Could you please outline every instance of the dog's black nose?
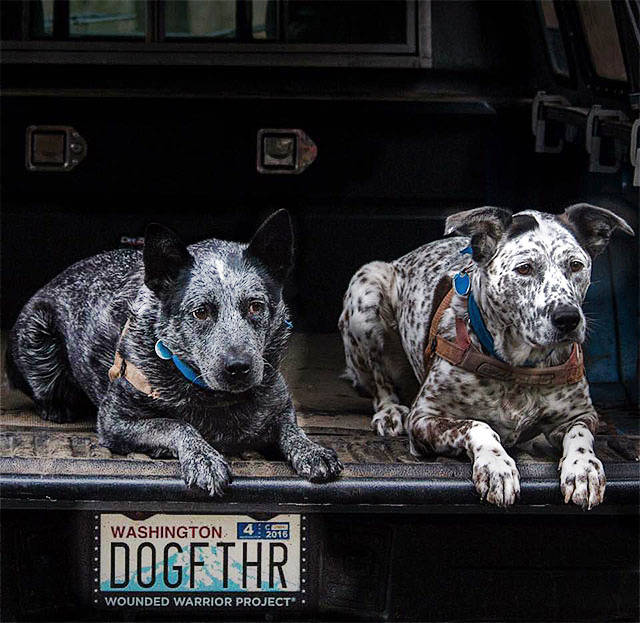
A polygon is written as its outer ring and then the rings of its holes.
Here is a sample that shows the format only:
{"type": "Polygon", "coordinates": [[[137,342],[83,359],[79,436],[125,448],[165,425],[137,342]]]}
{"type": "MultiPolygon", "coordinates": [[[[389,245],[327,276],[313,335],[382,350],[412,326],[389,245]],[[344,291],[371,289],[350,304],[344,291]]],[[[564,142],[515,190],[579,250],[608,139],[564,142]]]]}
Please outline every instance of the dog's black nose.
{"type": "Polygon", "coordinates": [[[225,373],[230,377],[234,379],[239,379],[247,375],[251,369],[251,361],[249,357],[245,355],[233,355],[226,358],[224,366],[225,368],[225,373]]]}
{"type": "Polygon", "coordinates": [[[558,306],[551,315],[551,319],[552,323],[557,329],[563,333],[568,333],[577,327],[581,319],[580,312],[578,308],[570,306],[558,306]]]}

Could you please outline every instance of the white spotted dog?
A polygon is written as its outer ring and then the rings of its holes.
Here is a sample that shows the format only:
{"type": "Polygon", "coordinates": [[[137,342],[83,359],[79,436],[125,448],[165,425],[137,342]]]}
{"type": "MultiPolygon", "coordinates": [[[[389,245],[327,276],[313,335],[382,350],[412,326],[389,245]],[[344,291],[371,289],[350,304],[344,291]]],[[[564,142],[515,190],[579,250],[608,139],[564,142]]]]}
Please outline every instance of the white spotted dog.
{"type": "Polygon", "coordinates": [[[563,452],[559,467],[563,499],[589,509],[602,502],[606,483],[602,464],[592,451],[598,416],[591,402],[580,349],[585,337],[586,321],[581,306],[589,286],[592,259],[605,249],[615,229],[634,235],[628,224],[612,212],[587,204],[576,204],[559,216],[529,210],[514,214],[501,208],[483,207],[453,215],[446,220],[445,233],[461,235],[427,244],[391,263],[373,262],[364,266],[351,278],[339,324],[345,348],[347,376],[356,387],[372,395],[375,413],[371,424],[380,435],[397,435],[407,430],[412,453],[467,454],[473,463],[473,483],[482,498],[501,507],[513,504],[520,493],[519,475],[514,461],[504,449],[542,433],[563,452]],[[410,409],[398,397],[398,378],[407,361],[421,387],[410,409]],[[400,357],[392,346],[399,340],[402,346],[400,357]]]}

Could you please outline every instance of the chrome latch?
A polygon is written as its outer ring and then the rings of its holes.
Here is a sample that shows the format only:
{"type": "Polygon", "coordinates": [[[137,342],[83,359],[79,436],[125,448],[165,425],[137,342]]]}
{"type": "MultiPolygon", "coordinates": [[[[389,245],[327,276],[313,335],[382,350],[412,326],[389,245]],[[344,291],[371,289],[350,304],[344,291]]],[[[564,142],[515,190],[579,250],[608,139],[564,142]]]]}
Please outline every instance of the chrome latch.
{"type": "Polygon", "coordinates": [[[300,129],[260,129],[257,134],[257,172],[264,174],[300,174],[314,161],[317,155],[317,147],[313,140],[300,129]]]}
{"type": "Polygon", "coordinates": [[[563,136],[557,138],[555,143],[548,144],[549,134],[548,121],[544,119],[543,108],[545,104],[552,104],[564,106],[568,106],[569,102],[565,97],[557,95],[549,95],[542,91],[538,91],[534,99],[532,105],[532,132],[535,138],[535,153],[560,153],[564,146],[565,138],[570,140],[570,133],[566,130],[563,136]]]}
{"type": "Polygon", "coordinates": [[[32,125],[26,129],[25,160],[26,168],[30,171],[70,171],[83,161],[87,153],[87,145],[85,140],[73,127],[53,125],[32,125]]]}
{"type": "Polygon", "coordinates": [[[585,144],[586,150],[589,155],[589,172],[614,173],[619,170],[623,154],[622,144],[613,138],[608,139],[612,142],[613,160],[611,164],[604,164],[602,161],[602,138],[599,134],[599,125],[602,120],[622,122],[627,121],[626,115],[620,111],[604,109],[599,105],[594,105],[591,109],[587,118],[585,132],[585,144]]]}

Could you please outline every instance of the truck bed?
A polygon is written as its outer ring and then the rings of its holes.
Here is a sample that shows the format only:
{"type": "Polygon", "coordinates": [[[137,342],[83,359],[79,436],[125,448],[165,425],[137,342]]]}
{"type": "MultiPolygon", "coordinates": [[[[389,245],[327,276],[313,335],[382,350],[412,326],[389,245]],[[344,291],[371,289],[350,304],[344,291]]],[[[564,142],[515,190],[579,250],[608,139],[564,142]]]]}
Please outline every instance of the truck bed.
{"type": "MultiPolygon", "coordinates": [[[[455,507],[470,512],[495,511],[489,504],[480,504],[471,481],[471,465],[465,460],[436,456],[417,459],[410,454],[406,437],[382,438],[370,431],[371,403],[338,378],[343,364],[342,347],[337,334],[294,334],[283,369],[293,395],[300,424],[313,439],[336,450],[346,469],[337,482],[315,485],[298,478],[287,464],[252,451],[230,458],[235,481],[224,499],[214,502],[203,492],[185,488],[177,461],[152,459],[141,452],[118,456],[98,444],[93,419],[61,424],[44,421],[35,414],[32,403],[22,394],[9,388],[5,378],[2,384],[0,422],[0,474],[3,502],[10,506],[47,505],[51,502],[88,505],[131,504],[191,502],[197,506],[221,508],[251,502],[252,507],[301,504],[318,507],[329,504],[355,508],[397,506],[408,511],[449,512],[455,507]]],[[[600,406],[601,423],[596,439],[596,453],[604,463],[608,481],[605,503],[597,512],[632,510],[638,502],[640,439],[637,414],[634,408],[600,406]]],[[[558,453],[540,436],[512,451],[518,464],[522,481],[522,496],[514,511],[576,512],[572,506],[562,504],[557,472],[558,453]]]]}

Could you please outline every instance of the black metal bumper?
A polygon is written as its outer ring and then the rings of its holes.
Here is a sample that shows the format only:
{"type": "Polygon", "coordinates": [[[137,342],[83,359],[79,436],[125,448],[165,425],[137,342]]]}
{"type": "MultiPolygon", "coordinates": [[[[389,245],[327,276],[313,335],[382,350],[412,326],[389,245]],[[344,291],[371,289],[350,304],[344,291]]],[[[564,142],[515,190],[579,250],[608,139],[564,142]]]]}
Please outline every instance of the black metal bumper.
{"type": "MultiPolygon", "coordinates": [[[[212,512],[228,509],[272,510],[290,506],[306,511],[358,512],[389,511],[390,505],[405,512],[506,512],[480,501],[471,480],[471,467],[465,464],[445,466],[436,464],[395,466],[375,465],[347,465],[344,475],[335,482],[314,484],[293,476],[283,474],[272,477],[237,476],[223,498],[213,499],[199,489],[188,489],[181,478],[173,476],[149,476],[6,474],[0,476],[0,488],[3,504],[13,508],[30,506],[49,507],[77,505],[84,508],[102,508],[143,503],[155,507],[160,503],[177,507],[182,505],[212,512]]],[[[580,511],[575,506],[563,503],[556,468],[551,465],[521,465],[521,499],[507,512],[562,513],[580,511]]],[[[608,482],[604,504],[590,512],[636,513],[640,499],[640,465],[627,463],[606,465],[608,482]]],[[[287,472],[288,468],[283,464],[278,471],[287,472]]]]}

